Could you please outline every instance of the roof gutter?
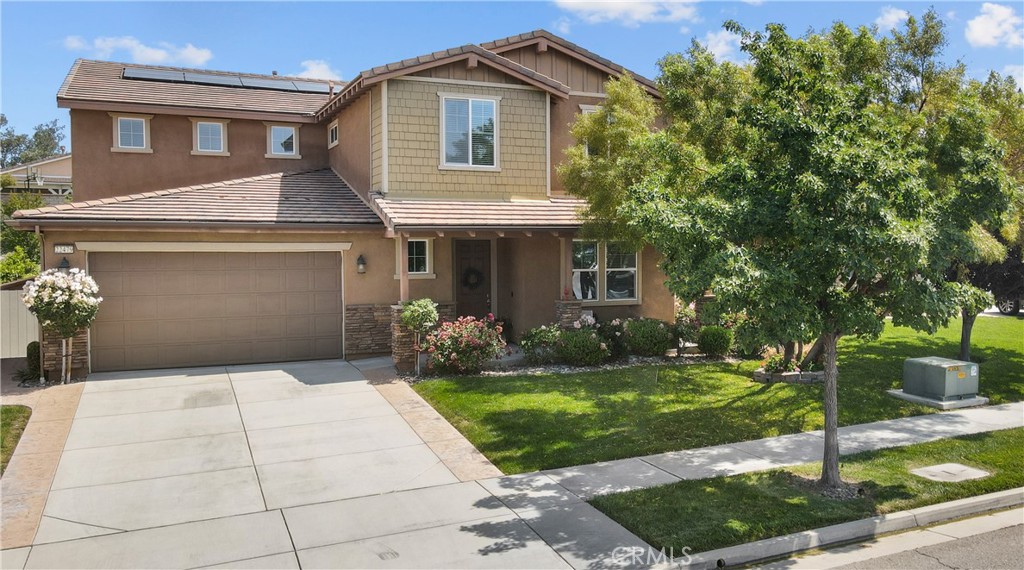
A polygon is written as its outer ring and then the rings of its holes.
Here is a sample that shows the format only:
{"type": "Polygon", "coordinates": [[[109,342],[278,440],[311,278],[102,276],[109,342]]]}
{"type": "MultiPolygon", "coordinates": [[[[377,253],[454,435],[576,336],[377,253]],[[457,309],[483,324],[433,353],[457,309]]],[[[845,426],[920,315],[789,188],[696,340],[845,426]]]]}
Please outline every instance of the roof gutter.
{"type": "Polygon", "coordinates": [[[59,108],[105,111],[115,111],[139,113],[148,113],[189,116],[200,114],[205,117],[216,118],[230,118],[260,120],[274,120],[313,124],[319,122],[313,113],[301,113],[269,112],[211,107],[191,107],[119,102],[115,101],[83,100],[58,97],[57,102],[59,108]]]}
{"type": "Polygon", "coordinates": [[[279,232],[301,233],[306,232],[369,231],[380,231],[386,229],[379,222],[358,224],[304,223],[211,222],[145,221],[50,219],[12,218],[6,221],[9,226],[25,231],[32,231],[37,228],[44,227],[49,230],[88,230],[111,231],[128,230],[151,231],[183,231],[210,230],[228,232],[244,232],[248,233],[279,232]]]}

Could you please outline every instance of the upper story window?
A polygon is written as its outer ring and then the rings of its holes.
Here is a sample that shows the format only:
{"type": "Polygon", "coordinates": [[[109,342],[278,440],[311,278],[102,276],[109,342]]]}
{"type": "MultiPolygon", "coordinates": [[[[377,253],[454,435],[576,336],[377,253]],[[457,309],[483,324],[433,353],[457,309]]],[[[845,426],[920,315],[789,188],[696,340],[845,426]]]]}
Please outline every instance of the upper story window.
{"type": "Polygon", "coordinates": [[[193,123],[193,155],[229,156],[227,142],[227,124],[229,120],[189,118],[193,123]]]}
{"type": "Polygon", "coordinates": [[[301,158],[299,151],[299,128],[297,125],[285,124],[278,124],[266,123],[268,131],[268,150],[266,156],[268,158],[301,158]]]}
{"type": "Polygon", "coordinates": [[[339,130],[338,121],[336,120],[329,124],[328,131],[328,148],[332,148],[338,144],[339,140],[339,130]]]}
{"type": "MultiPolygon", "coordinates": [[[[591,105],[581,104],[580,107],[582,115],[587,115],[595,113],[600,107],[596,105],[591,105]]],[[[586,144],[585,149],[588,156],[593,155],[598,152],[588,141],[586,144]]]]}
{"type": "Polygon", "coordinates": [[[572,244],[572,289],[575,298],[587,302],[635,302],[639,300],[639,289],[638,270],[639,254],[621,244],[613,242],[606,243],[590,240],[574,240],[572,244]]]}
{"type": "Polygon", "coordinates": [[[498,105],[501,97],[467,96],[439,93],[441,98],[442,132],[441,168],[449,168],[498,169],[499,162],[498,119],[498,105]]]}
{"type": "Polygon", "coordinates": [[[117,114],[111,113],[110,115],[113,119],[113,138],[114,144],[110,150],[117,152],[133,152],[148,153],[152,152],[150,144],[150,120],[153,115],[141,115],[117,114]]]}

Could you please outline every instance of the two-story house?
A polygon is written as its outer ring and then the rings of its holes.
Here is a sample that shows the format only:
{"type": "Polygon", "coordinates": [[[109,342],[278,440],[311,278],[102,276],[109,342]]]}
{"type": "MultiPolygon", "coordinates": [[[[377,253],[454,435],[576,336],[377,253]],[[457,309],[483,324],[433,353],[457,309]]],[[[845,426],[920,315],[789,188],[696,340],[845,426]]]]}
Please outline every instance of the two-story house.
{"type": "MultiPolygon", "coordinates": [[[[328,81],[78,60],[58,92],[58,106],[70,109],[75,176],[75,203],[18,213],[14,223],[43,237],[46,267],[82,267],[96,278],[104,298],[96,324],[77,343],[88,345],[77,364],[97,371],[348,357],[391,350],[393,305],[409,298],[432,297],[447,316],[493,314],[510,321],[518,332],[590,309],[600,318],[647,316],[672,319],[673,303],[654,250],[630,251],[620,245],[577,239],[579,201],[567,196],[554,171],[573,141],[568,129],[575,117],[603,103],[605,81],[628,70],[544,30],[477,45],[468,45],[374,68],[343,84],[328,81]]],[[[49,363],[56,363],[57,342],[48,338],[43,347],[49,363]]],[[[652,96],[659,96],[652,81],[632,74],[652,96]]]]}

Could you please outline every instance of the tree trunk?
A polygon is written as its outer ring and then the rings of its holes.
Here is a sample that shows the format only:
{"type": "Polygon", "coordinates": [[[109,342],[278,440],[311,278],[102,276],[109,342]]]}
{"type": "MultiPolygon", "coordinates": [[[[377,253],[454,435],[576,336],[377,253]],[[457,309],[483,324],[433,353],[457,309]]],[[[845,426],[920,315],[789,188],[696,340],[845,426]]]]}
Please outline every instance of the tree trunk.
{"type": "Polygon", "coordinates": [[[66,376],[62,379],[62,383],[66,384],[70,383],[72,374],[73,360],[73,337],[69,337],[67,340],[67,352],[66,357],[67,361],[66,370],[66,376]]]}
{"type": "Polygon", "coordinates": [[[830,331],[820,337],[824,356],[824,452],[820,484],[830,488],[835,488],[841,485],[839,469],[838,418],[837,375],[837,344],[839,335],[830,331]]]}
{"type": "Polygon", "coordinates": [[[818,337],[806,355],[802,360],[799,365],[801,369],[805,369],[811,362],[817,362],[821,356],[822,348],[822,337],[818,337]]]}
{"type": "Polygon", "coordinates": [[[959,359],[963,361],[971,361],[971,338],[973,326],[976,320],[977,314],[969,312],[967,309],[962,309],[962,324],[959,359]]]}
{"type": "Polygon", "coordinates": [[[787,363],[795,358],[795,342],[791,340],[786,342],[784,346],[784,362],[788,362],[787,363]]]}

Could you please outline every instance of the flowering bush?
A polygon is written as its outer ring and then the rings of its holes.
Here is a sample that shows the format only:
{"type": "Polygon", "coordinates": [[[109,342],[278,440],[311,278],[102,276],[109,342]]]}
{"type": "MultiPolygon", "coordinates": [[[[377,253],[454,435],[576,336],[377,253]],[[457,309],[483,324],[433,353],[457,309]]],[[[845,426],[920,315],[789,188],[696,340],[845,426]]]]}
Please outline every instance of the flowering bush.
{"type": "Polygon", "coordinates": [[[549,364],[557,361],[556,346],[561,331],[556,325],[545,325],[528,331],[520,338],[519,346],[523,352],[526,360],[531,364],[549,364]]]}
{"type": "Polygon", "coordinates": [[[610,356],[611,352],[604,338],[599,335],[596,328],[588,327],[567,329],[560,332],[556,346],[556,354],[560,360],[574,366],[590,366],[600,364],[610,356]]]}
{"type": "Polygon", "coordinates": [[[696,306],[694,302],[687,305],[683,305],[679,307],[676,313],[676,319],[673,333],[676,339],[681,342],[692,343],[696,343],[699,332],[700,326],[696,313],[696,306]]]}
{"type": "Polygon", "coordinates": [[[27,308],[37,316],[41,326],[55,331],[62,338],[69,338],[90,325],[96,316],[102,297],[97,296],[98,286],[92,278],[79,269],[73,268],[66,274],[54,269],[45,271],[24,285],[22,299],[27,308]]]}
{"type": "Polygon", "coordinates": [[[500,356],[505,346],[505,342],[502,336],[503,329],[500,322],[495,322],[491,314],[488,318],[481,320],[474,317],[460,317],[456,321],[444,322],[436,329],[428,334],[423,345],[422,349],[429,353],[430,367],[439,372],[473,373],[479,372],[487,361],[500,356]]]}
{"type": "Polygon", "coordinates": [[[629,319],[625,324],[625,343],[629,353],[641,356],[662,356],[672,347],[673,334],[670,328],[662,321],[650,318],[629,319]]]}
{"type": "Polygon", "coordinates": [[[603,337],[610,351],[610,357],[615,360],[626,358],[629,354],[626,342],[625,329],[628,320],[616,318],[610,321],[599,324],[598,327],[599,334],[603,337]]]}
{"type": "Polygon", "coordinates": [[[437,323],[439,319],[437,308],[437,304],[428,298],[411,301],[406,301],[402,303],[402,309],[400,317],[403,325],[417,333],[425,333],[437,323]]]}

